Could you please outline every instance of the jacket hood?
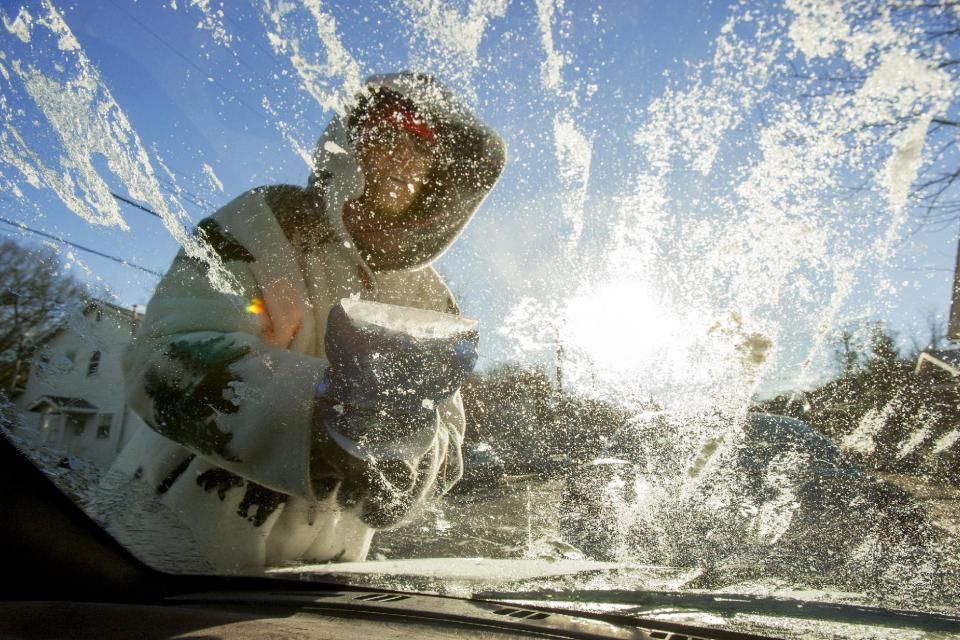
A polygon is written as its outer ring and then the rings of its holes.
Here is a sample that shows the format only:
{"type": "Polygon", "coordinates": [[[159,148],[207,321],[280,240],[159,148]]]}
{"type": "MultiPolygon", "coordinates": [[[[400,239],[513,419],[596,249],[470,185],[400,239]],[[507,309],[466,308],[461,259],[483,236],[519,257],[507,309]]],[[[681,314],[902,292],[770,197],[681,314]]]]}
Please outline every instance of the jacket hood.
{"type": "Polygon", "coordinates": [[[322,194],[329,224],[338,236],[356,248],[362,260],[371,268],[379,271],[416,269],[426,266],[441,256],[460,234],[483,200],[497,181],[505,163],[505,146],[501,138],[472,112],[465,103],[432,76],[416,73],[404,72],[394,74],[371,76],[354,99],[353,105],[383,89],[388,89],[413,104],[417,111],[438,134],[441,146],[438,150],[439,166],[429,179],[436,185],[418,204],[415,212],[399,224],[391,224],[382,231],[385,242],[368,242],[352,236],[344,224],[343,211],[347,201],[358,198],[364,193],[365,181],[349,131],[348,124],[353,107],[332,119],[317,144],[309,186],[322,194]]]}

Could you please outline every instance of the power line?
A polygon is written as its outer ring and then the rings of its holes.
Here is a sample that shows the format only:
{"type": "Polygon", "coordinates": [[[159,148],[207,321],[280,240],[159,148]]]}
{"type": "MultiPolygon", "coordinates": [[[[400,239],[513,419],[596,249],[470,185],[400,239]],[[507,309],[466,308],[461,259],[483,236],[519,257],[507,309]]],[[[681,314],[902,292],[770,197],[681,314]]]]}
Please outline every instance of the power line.
{"type": "Polygon", "coordinates": [[[226,92],[233,95],[237,102],[257,117],[270,119],[270,116],[261,108],[255,108],[242,99],[239,95],[210,74],[193,60],[171,44],[142,21],[112,0],[108,0],[114,7],[173,53],[196,70],[209,78],[211,82],[219,87],[226,92]]]}
{"type": "MultiPolygon", "coordinates": [[[[253,38],[252,41],[256,47],[262,51],[270,60],[275,56],[274,52],[267,50],[257,38],[253,38]]],[[[232,23],[238,28],[242,28],[242,25],[228,14],[229,13],[224,12],[224,18],[232,23]]],[[[235,53],[235,56],[241,64],[242,64],[253,71],[259,73],[259,72],[250,65],[244,62],[240,57],[238,53],[235,53]]]]}
{"type": "MultiPolygon", "coordinates": [[[[147,207],[113,192],[109,193],[116,199],[135,208],[158,218],[163,218],[158,213],[147,207]]],[[[193,202],[197,206],[203,208],[203,205],[201,205],[195,201],[162,185],[161,188],[178,197],[184,197],[189,201],[193,202]]]]}
{"type": "Polygon", "coordinates": [[[111,191],[110,194],[116,199],[120,201],[156,217],[161,219],[161,215],[145,206],[139,204],[115,193],[111,191]]]}
{"type": "Polygon", "coordinates": [[[78,249],[142,271],[158,277],[163,277],[162,273],[156,271],[125,260],[67,240],[59,237],[27,226],[0,216],[0,222],[4,223],[21,230],[30,232],[42,237],[54,240],[78,249]]]}
{"type": "MultiPolygon", "coordinates": [[[[166,167],[165,173],[169,175],[166,177],[158,173],[158,179],[161,181],[171,182],[171,179],[176,180],[178,174],[181,179],[191,182],[196,189],[204,189],[208,188],[208,185],[203,184],[195,178],[192,172],[174,171],[171,167],[166,167]]],[[[184,187],[177,185],[179,188],[183,189],[184,187]]]]}
{"type": "Polygon", "coordinates": [[[172,181],[160,178],[158,183],[162,189],[175,196],[186,200],[199,208],[203,211],[211,211],[217,208],[201,196],[186,189],[172,181]]]}
{"type": "MultiPolygon", "coordinates": [[[[113,192],[110,192],[115,199],[155,217],[163,219],[158,213],[147,207],[113,192]]],[[[176,185],[172,188],[160,184],[161,188],[175,196],[184,198],[198,207],[202,209],[212,209],[213,207],[197,201],[187,195],[189,193],[181,189],[182,193],[178,193],[175,189],[177,189],[176,185]]]]}

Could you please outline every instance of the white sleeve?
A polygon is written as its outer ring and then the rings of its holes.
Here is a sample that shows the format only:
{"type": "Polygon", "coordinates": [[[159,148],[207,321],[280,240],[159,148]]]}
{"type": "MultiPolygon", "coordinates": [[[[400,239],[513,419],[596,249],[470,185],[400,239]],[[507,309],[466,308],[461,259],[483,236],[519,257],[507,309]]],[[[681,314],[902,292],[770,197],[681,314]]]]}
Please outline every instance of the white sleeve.
{"type": "Polygon", "coordinates": [[[270,489],[308,499],[313,497],[309,465],[314,426],[313,419],[314,388],[328,366],[325,360],[269,345],[261,338],[259,318],[247,308],[251,300],[260,296],[257,284],[241,262],[226,263],[244,287],[243,296],[226,295],[212,288],[196,262],[181,253],[158,287],[136,335],[124,354],[125,385],[129,404],[152,429],[223,468],[270,489]]]}

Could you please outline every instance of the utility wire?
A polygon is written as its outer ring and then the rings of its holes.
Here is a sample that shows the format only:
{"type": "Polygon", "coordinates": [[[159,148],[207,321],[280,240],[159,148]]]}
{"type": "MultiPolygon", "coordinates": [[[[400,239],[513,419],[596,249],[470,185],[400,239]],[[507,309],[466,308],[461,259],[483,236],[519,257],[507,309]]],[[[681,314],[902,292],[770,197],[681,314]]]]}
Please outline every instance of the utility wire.
{"type": "Polygon", "coordinates": [[[174,182],[164,179],[160,179],[158,183],[162,189],[175,196],[193,204],[203,211],[211,211],[217,208],[204,198],[183,188],[174,182]]]}
{"type": "Polygon", "coordinates": [[[0,216],[0,222],[4,223],[18,229],[32,233],[70,246],[82,251],[84,251],[142,271],[158,277],[163,277],[162,273],[156,271],[125,260],[78,244],[59,237],[27,226],[0,216]]]}
{"type": "Polygon", "coordinates": [[[145,206],[139,204],[135,202],[117,194],[111,191],[110,194],[116,199],[120,201],[156,217],[161,218],[159,214],[145,206]]]}
{"type": "MultiPolygon", "coordinates": [[[[169,167],[168,166],[164,174],[158,174],[158,180],[163,181],[170,182],[177,179],[177,173],[179,178],[192,183],[193,188],[202,190],[208,188],[208,184],[203,184],[190,172],[176,171],[169,167]]],[[[183,185],[176,185],[183,190],[183,185]]]]}
{"type": "MultiPolygon", "coordinates": [[[[208,184],[201,183],[195,176],[195,172],[190,172],[176,171],[172,168],[164,167],[168,170],[164,172],[166,175],[158,173],[157,178],[160,182],[165,182],[193,196],[200,201],[205,201],[205,199],[197,194],[197,192],[192,192],[186,189],[182,184],[178,184],[176,180],[188,181],[194,186],[190,187],[198,191],[210,188],[208,184]]],[[[208,204],[203,206],[210,206],[208,204]]]]}
{"type": "MultiPolygon", "coordinates": [[[[122,202],[158,218],[162,218],[159,214],[147,207],[117,194],[113,192],[110,192],[114,198],[122,202]]],[[[175,191],[176,187],[174,184],[173,189],[161,185],[161,188],[175,196],[182,197],[191,202],[202,209],[208,209],[213,207],[205,206],[184,194],[188,192],[179,193],[175,191]]]]}
{"type": "MultiPolygon", "coordinates": [[[[264,47],[258,38],[253,38],[252,41],[256,47],[262,51],[266,55],[268,59],[272,59],[276,55],[275,52],[268,50],[264,47]]],[[[240,30],[242,26],[238,21],[231,17],[228,13],[224,12],[224,18],[230,22],[240,30]]],[[[258,73],[260,71],[255,70],[252,66],[246,63],[240,58],[239,54],[235,54],[235,56],[241,64],[258,73]]]]}
{"type": "Polygon", "coordinates": [[[226,92],[233,95],[235,100],[258,118],[267,118],[269,122],[270,116],[261,108],[257,108],[252,106],[241,98],[238,94],[225,85],[216,78],[210,75],[208,71],[199,66],[196,62],[171,44],[142,21],[112,0],[107,1],[129,19],[171,51],[178,57],[205,76],[211,79],[211,82],[219,87],[226,92]]]}

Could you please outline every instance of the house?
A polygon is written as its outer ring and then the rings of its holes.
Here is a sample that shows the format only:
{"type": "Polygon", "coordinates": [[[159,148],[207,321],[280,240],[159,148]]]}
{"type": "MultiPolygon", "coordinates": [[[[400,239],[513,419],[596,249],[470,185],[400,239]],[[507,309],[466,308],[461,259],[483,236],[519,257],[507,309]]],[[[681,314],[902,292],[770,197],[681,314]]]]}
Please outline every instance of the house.
{"type": "Polygon", "coordinates": [[[923,352],[919,355],[916,370],[916,375],[933,377],[945,384],[955,384],[960,382],[957,378],[960,374],[960,349],[931,349],[923,352]]]}
{"type": "Polygon", "coordinates": [[[936,394],[942,404],[941,412],[947,416],[943,422],[929,438],[928,452],[931,467],[942,475],[955,478],[960,466],[960,425],[956,421],[957,398],[960,393],[960,349],[955,341],[960,340],[960,240],[958,246],[947,332],[948,347],[926,350],[919,355],[915,371],[920,378],[932,384],[936,394]]]}
{"type": "MultiPolygon", "coordinates": [[[[927,350],[921,353],[918,359],[916,370],[917,375],[933,377],[943,384],[953,384],[960,383],[960,349],[954,346],[945,349],[927,350]]],[[[950,341],[960,340],[960,241],[958,246],[946,338],[950,341]]]]}
{"type": "Polygon", "coordinates": [[[14,402],[20,413],[24,427],[20,437],[32,445],[52,449],[90,462],[101,467],[107,467],[143,422],[126,406],[123,390],[121,355],[141,317],[136,312],[95,299],[87,304],[58,330],[47,336],[35,350],[23,389],[14,402]]]}

